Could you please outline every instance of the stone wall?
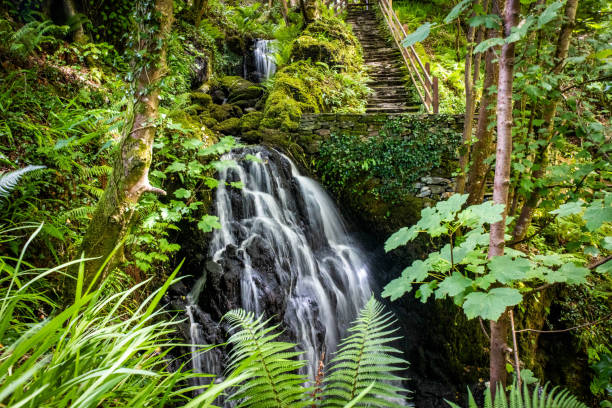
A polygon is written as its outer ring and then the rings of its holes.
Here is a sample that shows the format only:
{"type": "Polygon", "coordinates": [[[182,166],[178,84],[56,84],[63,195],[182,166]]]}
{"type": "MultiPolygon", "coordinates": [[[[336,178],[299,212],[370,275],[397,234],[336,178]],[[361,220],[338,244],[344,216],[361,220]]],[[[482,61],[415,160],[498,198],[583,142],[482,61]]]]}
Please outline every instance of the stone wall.
{"type": "Polygon", "coordinates": [[[324,114],[311,114],[303,115],[298,129],[294,134],[293,140],[304,149],[307,154],[315,154],[319,152],[320,143],[333,133],[341,133],[367,137],[376,136],[387,121],[403,117],[408,117],[413,120],[430,123],[433,128],[449,128],[462,133],[464,119],[464,115],[424,114],[342,114],[326,113],[324,114]]]}

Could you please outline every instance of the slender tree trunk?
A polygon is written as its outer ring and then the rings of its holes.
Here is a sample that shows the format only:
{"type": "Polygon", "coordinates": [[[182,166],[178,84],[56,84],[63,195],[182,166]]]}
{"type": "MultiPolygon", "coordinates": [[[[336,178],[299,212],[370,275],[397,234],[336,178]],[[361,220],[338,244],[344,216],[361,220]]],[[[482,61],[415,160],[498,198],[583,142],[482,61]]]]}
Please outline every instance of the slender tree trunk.
{"type": "MultiPolygon", "coordinates": [[[[497,144],[493,198],[494,204],[502,204],[504,208],[501,221],[491,225],[489,250],[488,258],[503,255],[505,242],[504,238],[507,210],[508,193],[510,182],[513,119],[512,112],[512,99],[515,47],[514,42],[502,46],[499,69],[497,104],[497,144]]],[[[491,321],[490,352],[490,385],[493,394],[499,384],[506,385],[507,377],[505,364],[507,348],[506,341],[508,334],[508,310],[495,322],[491,321]]],[[[504,34],[506,38],[510,35],[512,27],[516,26],[519,10],[519,0],[506,0],[503,16],[504,34]]]]}
{"type": "Polygon", "coordinates": [[[207,14],[208,10],[208,0],[194,0],[192,7],[192,12],[194,20],[194,25],[197,27],[200,23],[204,15],[207,14]]]}
{"type": "MultiPolygon", "coordinates": [[[[544,105],[542,118],[543,120],[542,128],[544,129],[544,143],[539,149],[534,161],[534,170],[532,176],[532,180],[537,180],[543,178],[546,172],[549,160],[548,155],[548,148],[554,132],[554,119],[556,115],[557,106],[561,96],[559,93],[557,96],[543,100],[544,105]]],[[[558,38],[557,45],[552,73],[556,76],[562,72],[565,58],[567,57],[572,33],[575,26],[575,20],[578,4],[578,0],[568,0],[566,4],[565,13],[565,20],[558,38]]],[[[525,237],[528,228],[531,223],[535,209],[536,209],[545,190],[544,188],[536,188],[527,198],[515,225],[513,232],[513,241],[520,241],[525,237]]]]}
{"type": "Polygon", "coordinates": [[[281,6],[281,13],[283,17],[285,23],[288,27],[290,24],[290,22],[288,14],[289,13],[288,8],[287,0],[280,0],[281,6]]]}
{"type": "Polygon", "coordinates": [[[131,123],[126,125],[114,163],[113,172],[103,195],[97,206],[82,243],[82,251],[86,257],[97,257],[97,259],[85,263],[85,280],[88,285],[116,246],[121,244],[128,232],[135,208],[141,196],[146,192],[165,194],[163,190],[150,185],[148,175],[152,157],[152,147],[155,135],[160,91],[159,84],[166,71],[166,47],[157,48],[159,40],[164,44],[164,39],[170,30],[173,16],[173,0],[156,0],[153,6],[155,10],[141,10],[144,22],[147,14],[160,17],[152,19],[151,25],[143,24],[138,33],[144,38],[140,40],[141,47],[151,59],[141,68],[136,81],[136,101],[133,107],[133,115],[131,123]],[[155,32],[152,39],[144,37],[151,31],[155,32]]]}
{"type": "MultiPolygon", "coordinates": [[[[469,170],[468,179],[467,190],[469,194],[468,205],[472,205],[481,203],[483,199],[485,190],[486,177],[490,167],[485,162],[492,152],[493,132],[489,127],[494,110],[489,107],[493,102],[495,95],[489,92],[489,88],[497,84],[498,76],[498,70],[497,57],[494,48],[490,48],[485,55],[485,75],[483,83],[483,90],[480,104],[476,135],[476,141],[472,150],[472,163],[469,170]]],[[[498,33],[496,29],[487,29],[487,38],[492,38],[497,37],[498,33]]],[[[499,11],[496,7],[495,1],[493,1],[493,10],[497,15],[499,11]]]]}
{"type": "MultiPolygon", "coordinates": [[[[475,36],[477,27],[469,26],[467,36],[467,53],[465,59],[464,75],[465,91],[465,105],[464,126],[462,138],[461,152],[459,160],[459,173],[456,179],[456,191],[461,194],[465,193],[466,179],[465,174],[467,165],[469,160],[470,150],[469,142],[472,136],[473,122],[476,98],[476,92],[474,91],[475,83],[473,79],[472,67],[472,63],[475,62],[473,53],[475,36]]],[[[480,1],[476,0],[474,7],[480,6],[480,1]]]]}
{"type": "MultiPolygon", "coordinates": [[[[87,37],[84,30],[82,23],[79,18],[79,20],[75,21],[75,29],[73,34],[73,38],[75,42],[83,44],[87,42],[87,37]]],[[[68,19],[68,20],[75,19],[77,15],[76,8],[73,0],[63,0],[64,11],[68,19]]]]}

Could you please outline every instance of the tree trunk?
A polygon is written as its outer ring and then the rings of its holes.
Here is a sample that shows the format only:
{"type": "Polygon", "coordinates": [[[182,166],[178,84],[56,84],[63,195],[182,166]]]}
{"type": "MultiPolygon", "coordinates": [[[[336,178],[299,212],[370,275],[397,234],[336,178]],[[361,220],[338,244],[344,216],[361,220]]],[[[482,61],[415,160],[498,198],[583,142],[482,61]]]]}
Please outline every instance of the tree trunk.
{"type": "Polygon", "coordinates": [[[149,169],[152,159],[152,147],[155,135],[160,91],[159,84],[166,70],[166,49],[164,39],[170,30],[173,16],[173,0],[156,0],[154,6],[155,10],[142,10],[143,21],[147,14],[155,16],[138,29],[142,33],[150,32],[157,26],[156,33],[140,42],[140,46],[150,58],[141,69],[136,81],[136,101],[133,107],[133,117],[131,123],[126,124],[114,164],[113,171],[103,195],[98,204],[83,240],[81,249],[86,257],[97,257],[97,259],[85,263],[85,281],[87,286],[114,249],[121,245],[128,232],[135,208],[141,196],[146,192],[165,194],[163,190],[151,186],[148,177],[149,169]],[[161,48],[156,48],[159,41],[163,42],[161,48]]]}
{"type": "MultiPolygon", "coordinates": [[[[559,94],[554,97],[548,98],[543,98],[544,105],[542,118],[543,120],[542,128],[544,129],[544,142],[539,149],[534,162],[534,170],[532,176],[532,180],[541,179],[545,175],[548,164],[548,148],[552,138],[554,130],[554,119],[556,115],[557,106],[561,95],[559,94]]],[[[552,71],[553,75],[557,75],[562,72],[564,60],[567,56],[570,43],[571,35],[575,26],[575,20],[578,4],[578,0],[568,0],[566,4],[565,13],[565,20],[558,38],[557,46],[555,54],[554,65],[552,71]]],[[[521,241],[525,236],[528,228],[531,223],[535,209],[539,206],[540,199],[545,189],[540,187],[535,189],[527,198],[515,225],[513,232],[513,241],[521,241]]]]}
{"type": "MultiPolygon", "coordinates": [[[[476,135],[476,141],[472,150],[472,162],[468,174],[468,179],[467,190],[469,194],[468,205],[480,204],[484,197],[486,178],[490,166],[484,162],[492,154],[493,130],[489,126],[494,111],[489,106],[494,100],[494,94],[489,92],[489,88],[495,85],[498,79],[498,70],[497,57],[494,48],[490,48],[486,51],[485,60],[485,75],[483,85],[483,90],[480,104],[476,135]]],[[[499,33],[494,29],[487,29],[487,39],[497,37],[499,33]]],[[[493,10],[497,15],[499,12],[495,6],[495,1],[493,1],[493,10]]]]}
{"type": "MultiPolygon", "coordinates": [[[[469,26],[467,36],[467,53],[465,59],[464,77],[465,87],[465,105],[464,126],[462,138],[461,153],[459,159],[459,173],[456,179],[456,192],[462,194],[465,192],[466,180],[465,173],[469,158],[470,150],[469,142],[472,135],[473,122],[476,98],[474,90],[475,82],[472,75],[472,64],[474,61],[474,76],[476,73],[477,65],[474,60],[473,50],[476,31],[476,27],[469,26]]],[[[476,0],[474,7],[480,6],[480,1],[476,0]]]]}
{"type": "MultiPolygon", "coordinates": [[[[494,204],[501,204],[505,207],[500,221],[491,225],[489,250],[488,257],[504,255],[504,236],[507,211],[507,203],[510,180],[513,117],[512,112],[512,99],[515,47],[514,43],[502,45],[499,67],[498,92],[497,99],[497,144],[493,198],[494,204]]],[[[506,341],[508,333],[508,310],[495,322],[490,322],[491,329],[490,344],[490,384],[492,393],[495,393],[498,383],[505,387],[507,380],[507,375],[505,365],[505,357],[507,348],[506,341]]],[[[504,37],[508,37],[516,24],[519,11],[519,0],[506,0],[503,17],[504,37]]]]}
{"type": "Polygon", "coordinates": [[[197,27],[200,23],[204,15],[207,13],[208,9],[208,1],[206,0],[194,0],[192,7],[192,13],[194,20],[194,25],[197,27]]]}
{"type": "Polygon", "coordinates": [[[69,23],[72,19],[76,20],[74,22],[75,26],[74,28],[73,39],[75,42],[83,44],[87,42],[87,37],[85,34],[83,26],[81,21],[77,17],[76,6],[75,8],[74,0],[63,0],[63,8],[69,23]]]}
{"type": "Polygon", "coordinates": [[[281,13],[283,17],[285,23],[288,27],[290,24],[290,22],[288,14],[289,13],[288,9],[287,0],[280,0],[281,6],[281,13]]]}

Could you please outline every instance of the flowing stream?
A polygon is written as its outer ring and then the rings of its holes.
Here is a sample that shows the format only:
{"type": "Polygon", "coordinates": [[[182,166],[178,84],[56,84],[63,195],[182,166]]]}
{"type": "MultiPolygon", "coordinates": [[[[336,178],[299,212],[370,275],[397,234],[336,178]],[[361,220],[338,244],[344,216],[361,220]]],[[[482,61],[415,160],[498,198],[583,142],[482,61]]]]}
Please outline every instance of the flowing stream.
{"type": "MultiPolygon", "coordinates": [[[[315,378],[317,364],[324,352],[326,362],[369,297],[371,292],[365,256],[351,239],[343,219],[333,201],[317,182],[301,174],[289,158],[275,151],[260,147],[251,147],[237,150],[224,156],[224,160],[233,160],[237,165],[220,171],[215,200],[215,211],[223,228],[214,231],[208,254],[208,263],[216,265],[222,271],[218,274],[228,280],[224,287],[235,286],[238,306],[266,317],[277,316],[288,340],[296,342],[309,363],[304,371],[311,380],[315,378]]],[[[205,344],[203,332],[210,323],[201,322],[207,300],[199,296],[207,284],[205,271],[192,289],[188,299],[187,312],[191,323],[190,336],[193,344],[205,344]]],[[[194,371],[220,373],[220,358],[209,352],[202,353],[193,348],[192,353],[194,371]]]]}
{"type": "Polygon", "coordinates": [[[276,72],[275,53],[274,40],[270,40],[258,39],[254,45],[254,56],[256,71],[261,79],[262,80],[268,79],[276,72]]]}

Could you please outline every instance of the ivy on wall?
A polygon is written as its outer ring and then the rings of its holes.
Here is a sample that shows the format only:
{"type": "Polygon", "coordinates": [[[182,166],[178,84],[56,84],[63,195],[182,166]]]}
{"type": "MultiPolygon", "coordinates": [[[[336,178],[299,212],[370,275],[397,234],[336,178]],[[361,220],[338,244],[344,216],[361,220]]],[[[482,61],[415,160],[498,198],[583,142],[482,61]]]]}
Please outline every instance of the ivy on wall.
{"type": "Polygon", "coordinates": [[[397,203],[407,194],[416,193],[415,184],[422,176],[431,175],[433,170],[443,168],[446,175],[450,175],[455,154],[461,135],[456,131],[445,126],[437,127],[430,122],[426,123],[409,117],[402,117],[387,121],[377,136],[365,139],[359,136],[335,133],[322,143],[317,167],[322,177],[323,183],[335,193],[348,192],[355,194],[373,193],[377,197],[393,204],[397,203]]]}

